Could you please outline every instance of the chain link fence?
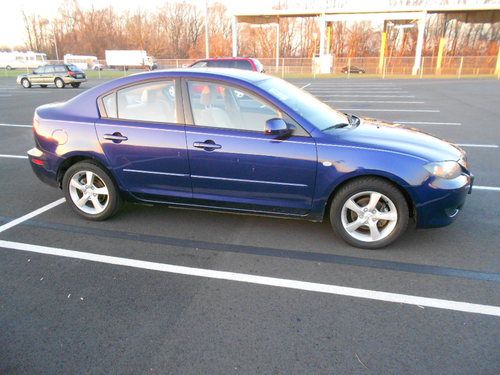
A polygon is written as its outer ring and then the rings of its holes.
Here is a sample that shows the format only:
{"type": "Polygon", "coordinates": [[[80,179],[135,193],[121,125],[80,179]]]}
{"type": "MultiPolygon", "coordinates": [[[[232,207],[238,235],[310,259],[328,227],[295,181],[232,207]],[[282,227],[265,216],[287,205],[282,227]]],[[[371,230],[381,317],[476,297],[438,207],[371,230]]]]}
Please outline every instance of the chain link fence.
{"type": "MultiPolygon", "coordinates": [[[[377,57],[332,57],[325,72],[324,66],[321,74],[318,59],[314,58],[281,58],[277,60],[273,58],[259,58],[265,69],[266,73],[286,77],[315,77],[319,75],[324,76],[346,76],[350,78],[365,76],[388,77],[412,77],[416,78],[433,77],[459,78],[464,77],[494,77],[500,79],[500,66],[497,61],[497,56],[444,56],[439,63],[438,57],[422,57],[419,65],[415,67],[415,57],[385,57],[382,61],[377,57]]],[[[141,71],[137,68],[126,69],[127,67],[111,69],[107,67],[105,60],[98,60],[102,70],[96,69],[91,75],[100,78],[123,76],[141,71]]],[[[187,67],[197,59],[154,59],[159,69],[169,69],[187,67]]],[[[49,63],[62,63],[64,61],[50,60],[49,63]]],[[[26,71],[33,69],[22,69],[26,71]]]]}

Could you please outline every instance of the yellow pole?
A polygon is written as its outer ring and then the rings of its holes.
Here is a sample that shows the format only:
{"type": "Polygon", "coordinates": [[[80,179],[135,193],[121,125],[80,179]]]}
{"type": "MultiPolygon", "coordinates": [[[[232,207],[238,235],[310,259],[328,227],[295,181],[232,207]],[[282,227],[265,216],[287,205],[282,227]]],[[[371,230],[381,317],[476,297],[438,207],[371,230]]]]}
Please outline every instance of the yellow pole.
{"type": "Polygon", "coordinates": [[[446,38],[442,37],[440,40],[439,45],[437,60],[436,65],[436,74],[441,74],[442,61],[445,45],[446,47],[446,38]]]}
{"type": "Polygon", "coordinates": [[[379,62],[378,69],[379,73],[383,71],[384,66],[384,62],[386,45],[387,34],[384,30],[384,32],[382,32],[381,43],[379,58],[379,62]]]}
{"type": "Polygon", "coordinates": [[[500,46],[499,44],[499,49],[498,51],[496,64],[495,73],[497,76],[497,78],[500,78],[500,46]]]}

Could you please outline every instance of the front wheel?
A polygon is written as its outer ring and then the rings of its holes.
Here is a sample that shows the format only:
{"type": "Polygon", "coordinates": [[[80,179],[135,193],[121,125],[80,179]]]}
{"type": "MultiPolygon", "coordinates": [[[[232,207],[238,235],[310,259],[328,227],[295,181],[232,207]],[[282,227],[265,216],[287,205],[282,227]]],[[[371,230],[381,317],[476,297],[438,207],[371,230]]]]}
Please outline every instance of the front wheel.
{"type": "Polygon", "coordinates": [[[358,179],[348,183],[339,190],[335,195],[330,208],[330,218],[333,229],[348,243],[353,246],[365,249],[376,249],[386,247],[400,237],[406,230],[409,220],[409,209],[405,198],[398,188],[389,182],[375,177],[368,177],[358,179]]]}
{"type": "Polygon", "coordinates": [[[21,81],[22,86],[25,88],[29,88],[31,87],[31,83],[30,82],[27,78],[23,78],[21,81]]]}
{"type": "Polygon", "coordinates": [[[64,193],[66,200],[70,206],[76,213],[85,218],[90,220],[97,221],[105,220],[115,214],[121,206],[122,202],[118,189],[108,173],[95,163],[83,161],[76,164],[69,168],[64,175],[62,184],[64,193]]]}

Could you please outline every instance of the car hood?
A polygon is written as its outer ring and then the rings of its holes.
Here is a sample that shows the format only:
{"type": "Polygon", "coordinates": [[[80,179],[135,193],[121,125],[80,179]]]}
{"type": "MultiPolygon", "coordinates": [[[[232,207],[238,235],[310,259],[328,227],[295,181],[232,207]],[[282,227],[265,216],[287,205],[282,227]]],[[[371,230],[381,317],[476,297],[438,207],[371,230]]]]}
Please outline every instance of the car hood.
{"type": "Polygon", "coordinates": [[[453,144],[419,130],[399,124],[391,123],[368,118],[363,118],[357,126],[335,129],[328,132],[334,142],[342,141],[342,143],[349,144],[360,147],[365,147],[406,154],[431,162],[436,161],[452,160],[457,161],[461,159],[465,159],[465,152],[457,146],[453,144]]]}

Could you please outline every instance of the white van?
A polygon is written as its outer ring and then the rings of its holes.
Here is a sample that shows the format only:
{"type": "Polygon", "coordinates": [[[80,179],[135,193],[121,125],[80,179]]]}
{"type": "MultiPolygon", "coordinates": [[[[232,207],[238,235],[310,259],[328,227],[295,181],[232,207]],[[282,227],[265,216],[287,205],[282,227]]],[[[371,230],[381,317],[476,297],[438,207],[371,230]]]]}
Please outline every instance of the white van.
{"type": "Polygon", "coordinates": [[[30,52],[23,52],[13,51],[11,52],[0,52],[0,67],[8,70],[15,69],[33,69],[47,64],[47,58],[45,53],[30,52]]]}

